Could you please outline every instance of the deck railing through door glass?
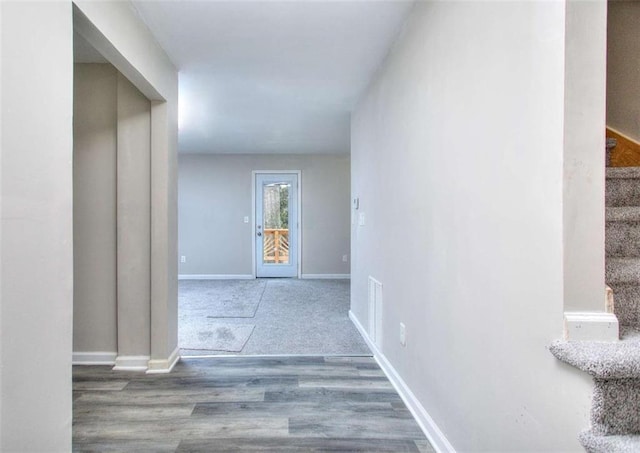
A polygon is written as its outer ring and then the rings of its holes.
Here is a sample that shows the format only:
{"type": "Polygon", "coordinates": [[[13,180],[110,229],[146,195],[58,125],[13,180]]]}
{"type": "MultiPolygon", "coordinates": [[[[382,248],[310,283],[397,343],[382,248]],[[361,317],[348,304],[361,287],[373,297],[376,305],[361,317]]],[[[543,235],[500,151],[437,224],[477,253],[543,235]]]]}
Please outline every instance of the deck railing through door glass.
{"type": "Polygon", "coordinates": [[[265,263],[276,263],[287,264],[289,261],[289,229],[264,229],[264,256],[263,258],[265,263]]]}

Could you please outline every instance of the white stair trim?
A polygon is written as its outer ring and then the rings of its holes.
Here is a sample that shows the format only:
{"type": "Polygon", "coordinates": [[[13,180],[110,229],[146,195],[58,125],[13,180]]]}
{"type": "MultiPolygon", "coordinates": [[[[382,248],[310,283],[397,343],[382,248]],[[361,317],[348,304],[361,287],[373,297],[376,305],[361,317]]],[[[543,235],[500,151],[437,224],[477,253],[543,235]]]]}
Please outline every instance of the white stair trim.
{"type": "Polygon", "coordinates": [[[455,450],[443,433],[438,427],[433,419],[419,401],[392,365],[383,354],[371,340],[366,331],[353,312],[349,310],[349,317],[373,353],[376,360],[385,374],[401,397],[429,441],[434,448],[438,453],[444,452],[455,453],[455,450]]]}
{"type": "Polygon", "coordinates": [[[114,371],[146,371],[148,368],[148,364],[151,356],[117,356],[115,361],[115,365],[113,368],[114,371]]]}
{"type": "Polygon", "coordinates": [[[115,365],[117,354],[117,352],[104,352],[73,352],[72,357],[72,365],[115,365]]]}
{"type": "Polygon", "coordinates": [[[613,313],[601,312],[564,312],[564,339],[568,341],[618,341],[619,337],[619,325],[617,317],[613,313]]]}
{"type": "Polygon", "coordinates": [[[350,274],[301,274],[301,279],[350,279],[350,274]]]}
{"type": "Polygon", "coordinates": [[[254,275],[248,274],[179,274],[178,277],[179,280],[236,280],[255,279],[254,275]]]}
{"type": "Polygon", "coordinates": [[[148,368],[146,372],[148,374],[163,374],[170,373],[180,358],[179,352],[179,348],[177,346],[174,351],[171,353],[167,359],[154,359],[148,361],[148,368]]]}

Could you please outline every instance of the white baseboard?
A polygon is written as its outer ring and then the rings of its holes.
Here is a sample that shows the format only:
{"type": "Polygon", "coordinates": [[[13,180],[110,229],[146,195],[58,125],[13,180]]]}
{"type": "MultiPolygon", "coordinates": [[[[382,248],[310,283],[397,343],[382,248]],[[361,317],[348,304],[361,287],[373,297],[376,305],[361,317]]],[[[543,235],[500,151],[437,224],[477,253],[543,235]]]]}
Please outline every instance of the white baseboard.
{"type": "Polygon", "coordinates": [[[574,341],[618,341],[619,337],[619,325],[617,317],[613,313],[601,312],[564,312],[564,339],[574,341]]]}
{"type": "Polygon", "coordinates": [[[433,420],[395,369],[382,353],[371,340],[366,331],[352,311],[350,309],[349,317],[373,353],[376,360],[414,417],[427,438],[437,452],[448,452],[455,453],[455,450],[433,420]]]}
{"type": "Polygon", "coordinates": [[[255,279],[254,275],[248,274],[179,274],[178,277],[179,280],[234,280],[255,279]]]}
{"type": "Polygon", "coordinates": [[[350,279],[350,274],[301,274],[301,279],[350,279]]]}
{"type": "Polygon", "coordinates": [[[115,365],[117,354],[116,352],[73,352],[72,357],[72,365],[115,365]]]}
{"type": "Polygon", "coordinates": [[[117,356],[115,361],[115,365],[113,368],[114,371],[146,371],[148,368],[148,364],[151,356],[117,356]]]}
{"type": "Polygon", "coordinates": [[[161,374],[170,373],[180,358],[179,352],[179,348],[178,347],[171,353],[167,359],[159,359],[149,360],[148,365],[147,374],[161,374]]]}

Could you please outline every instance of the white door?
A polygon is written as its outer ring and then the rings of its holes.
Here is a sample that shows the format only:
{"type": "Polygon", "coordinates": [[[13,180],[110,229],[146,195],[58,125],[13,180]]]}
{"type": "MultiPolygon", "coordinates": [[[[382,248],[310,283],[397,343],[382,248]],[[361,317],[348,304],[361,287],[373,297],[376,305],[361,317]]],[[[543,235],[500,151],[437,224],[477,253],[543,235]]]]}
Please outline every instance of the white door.
{"type": "Polygon", "coordinates": [[[298,173],[256,173],[255,215],[256,223],[255,231],[256,251],[256,277],[298,277],[298,233],[299,229],[298,208],[298,173]]]}

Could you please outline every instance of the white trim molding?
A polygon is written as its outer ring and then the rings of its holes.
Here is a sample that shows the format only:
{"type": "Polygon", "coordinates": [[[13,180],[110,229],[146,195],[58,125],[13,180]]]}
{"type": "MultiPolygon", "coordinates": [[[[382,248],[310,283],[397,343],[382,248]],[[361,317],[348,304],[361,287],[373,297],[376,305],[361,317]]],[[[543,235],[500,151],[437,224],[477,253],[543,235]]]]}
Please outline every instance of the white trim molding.
{"type": "Polygon", "coordinates": [[[453,447],[428,413],[398,373],[384,355],[371,340],[366,331],[353,312],[349,310],[349,317],[373,353],[374,357],[416,420],[418,424],[431,444],[437,452],[445,452],[456,453],[453,447]]]}
{"type": "Polygon", "coordinates": [[[113,368],[114,371],[146,371],[148,368],[148,364],[151,356],[117,356],[115,361],[115,365],[113,368]]]}
{"type": "Polygon", "coordinates": [[[236,280],[255,279],[255,276],[248,274],[179,274],[178,277],[179,280],[236,280]]]}
{"type": "Polygon", "coordinates": [[[148,365],[147,374],[163,374],[170,373],[180,358],[179,351],[179,347],[176,347],[167,359],[153,359],[149,360],[148,365]]]}
{"type": "Polygon", "coordinates": [[[300,279],[350,279],[350,274],[302,274],[300,279]]]}
{"type": "Polygon", "coordinates": [[[116,352],[73,352],[72,357],[72,365],[115,365],[117,354],[116,352]]]}
{"type": "Polygon", "coordinates": [[[618,341],[619,337],[619,325],[617,317],[613,313],[601,312],[564,312],[564,339],[572,341],[618,341]]]}

